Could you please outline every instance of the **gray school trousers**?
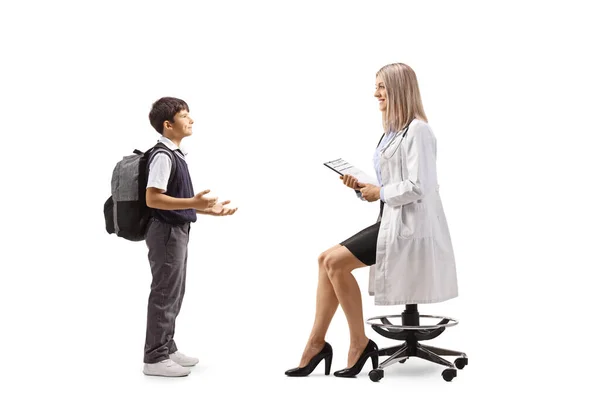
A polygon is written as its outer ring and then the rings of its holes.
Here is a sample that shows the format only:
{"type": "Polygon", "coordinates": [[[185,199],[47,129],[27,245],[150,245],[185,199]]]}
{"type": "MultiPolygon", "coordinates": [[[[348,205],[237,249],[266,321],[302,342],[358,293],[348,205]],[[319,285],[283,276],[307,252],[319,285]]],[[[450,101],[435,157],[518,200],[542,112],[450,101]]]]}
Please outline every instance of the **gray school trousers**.
{"type": "Polygon", "coordinates": [[[185,286],[190,222],[183,225],[171,225],[152,218],[149,223],[146,238],[146,242],[148,249],[148,257],[151,269],[152,277],[151,289],[148,301],[146,338],[144,352],[144,363],[155,363],[169,358],[169,354],[174,353],[177,349],[174,339],[175,327],[175,321],[180,311],[185,291],[185,286]]]}

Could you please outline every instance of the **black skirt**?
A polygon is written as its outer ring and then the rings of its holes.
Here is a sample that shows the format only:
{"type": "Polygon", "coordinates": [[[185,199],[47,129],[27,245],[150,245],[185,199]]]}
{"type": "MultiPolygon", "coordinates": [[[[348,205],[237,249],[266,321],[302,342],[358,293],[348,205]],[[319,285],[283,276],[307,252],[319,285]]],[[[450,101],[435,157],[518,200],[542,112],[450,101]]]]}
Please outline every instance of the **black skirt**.
{"type": "MultiPolygon", "coordinates": [[[[364,264],[368,266],[375,264],[376,260],[376,254],[377,240],[380,226],[380,222],[378,222],[364,229],[340,243],[340,245],[344,246],[359,260],[364,264]]],[[[383,210],[384,203],[380,201],[380,210],[379,219],[381,218],[383,210]]]]}

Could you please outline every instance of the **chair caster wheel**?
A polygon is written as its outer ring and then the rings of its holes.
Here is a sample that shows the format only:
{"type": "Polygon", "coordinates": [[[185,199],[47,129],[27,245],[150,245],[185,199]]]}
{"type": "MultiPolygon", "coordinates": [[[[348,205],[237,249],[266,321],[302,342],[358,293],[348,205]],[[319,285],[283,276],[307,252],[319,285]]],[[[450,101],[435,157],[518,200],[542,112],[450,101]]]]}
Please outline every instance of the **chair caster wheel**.
{"type": "Polygon", "coordinates": [[[455,366],[459,369],[463,369],[467,364],[468,366],[468,358],[466,357],[460,357],[462,358],[457,358],[454,362],[455,366]]]}
{"type": "Polygon", "coordinates": [[[448,382],[453,381],[451,380],[457,376],[457,372],[456,369],[450,368],[448,368],[442,372],[443,379],[448,382]]]}
{"type": "Polygon", "coordinates": [[[375,369],[369,372],[369,376],[370,380],[374,382],[378,382],[380,380],[384,377],[384,371],[381,369],[375,369]]]}

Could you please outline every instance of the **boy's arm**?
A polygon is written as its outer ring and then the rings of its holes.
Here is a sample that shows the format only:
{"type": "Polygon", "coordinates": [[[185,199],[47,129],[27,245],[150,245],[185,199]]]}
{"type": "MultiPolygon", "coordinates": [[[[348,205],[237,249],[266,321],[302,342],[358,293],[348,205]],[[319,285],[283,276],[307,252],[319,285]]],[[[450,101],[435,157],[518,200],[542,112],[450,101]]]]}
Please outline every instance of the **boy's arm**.
{"type": "Polygon", "coordinates": [[[211,190],[204,190],[191,198],[175,198],[162,193],[161,194],[161,189],[150,187],[146,189],[146,205],[151,208],[165,210],[204,209],[209,209],[217,204],[217,198],[203,197],[211,190]]]}
{"type": "Polygon", "coordinates": [[[167,210],[179,210],[190,209],[194,208],[194,198],[175,198],[167,195],[163,193],[161,189],[153,187],[146,188],[146,203],[148,207],[156,209],[167,210]]]}

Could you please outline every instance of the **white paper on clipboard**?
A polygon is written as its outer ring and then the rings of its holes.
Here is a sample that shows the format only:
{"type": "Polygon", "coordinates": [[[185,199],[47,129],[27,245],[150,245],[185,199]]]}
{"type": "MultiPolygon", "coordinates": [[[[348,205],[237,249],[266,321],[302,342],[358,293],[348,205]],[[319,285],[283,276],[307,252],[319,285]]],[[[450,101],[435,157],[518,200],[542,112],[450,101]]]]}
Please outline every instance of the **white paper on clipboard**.
{"type": "Polygon", "coordinates": [[[359,183],[364,183],[379,186],[378,180],[356,167],[339,157],[338,159],[323,163],[325,166],[331,169],[341,175],[351,175],[357,179],[359,183]]]}

